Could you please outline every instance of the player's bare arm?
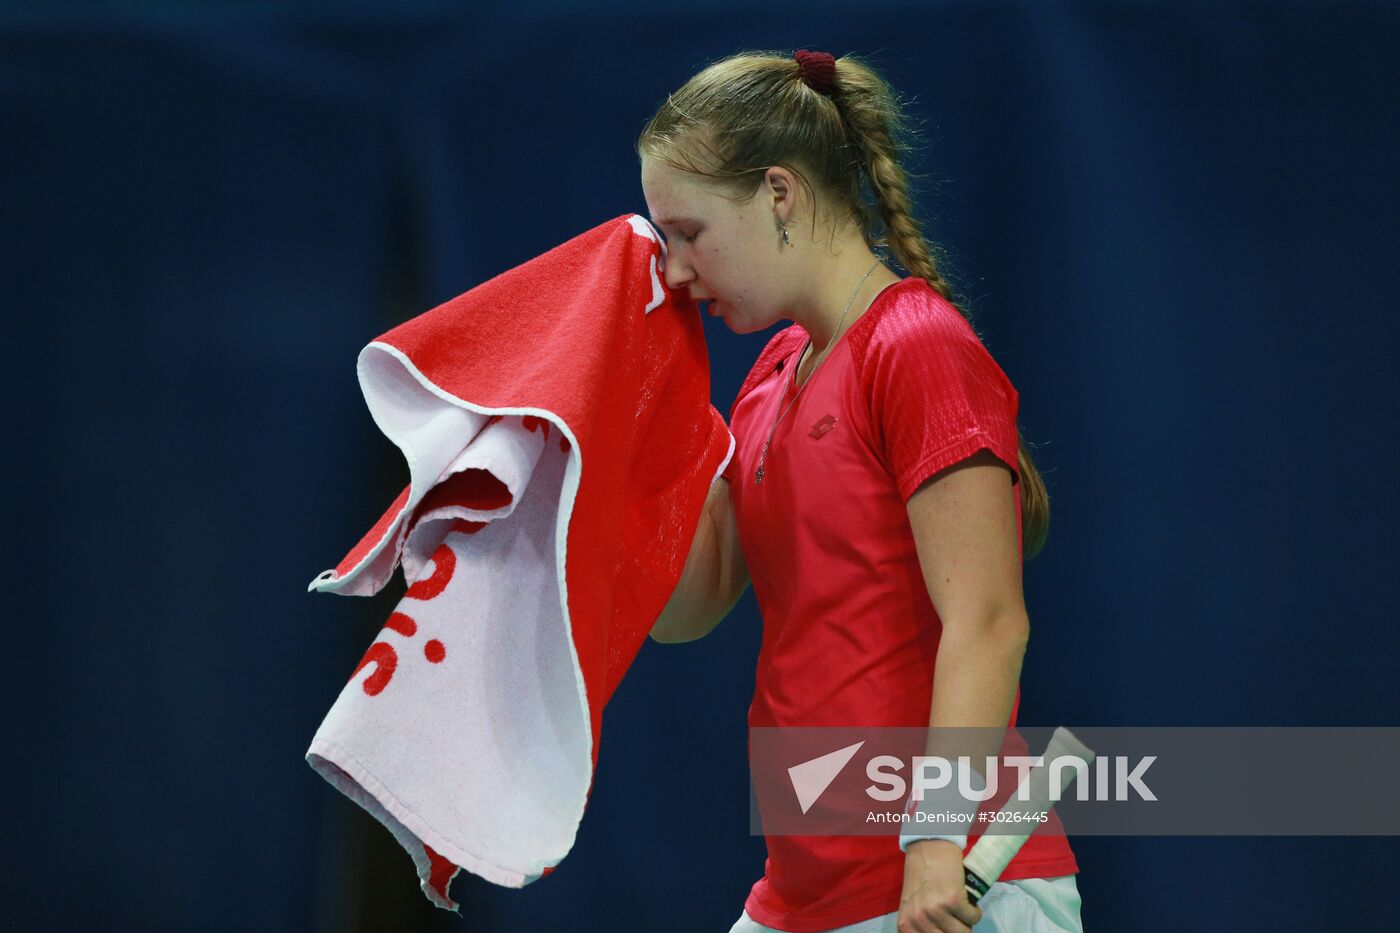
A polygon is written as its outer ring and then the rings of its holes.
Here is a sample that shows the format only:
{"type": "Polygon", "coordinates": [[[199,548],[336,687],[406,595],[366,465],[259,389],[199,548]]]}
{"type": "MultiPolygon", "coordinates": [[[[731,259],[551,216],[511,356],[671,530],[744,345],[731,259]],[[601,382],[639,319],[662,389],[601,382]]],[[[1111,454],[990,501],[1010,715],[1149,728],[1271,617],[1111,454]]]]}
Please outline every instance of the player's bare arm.
{"type": "Polygon", "coordinates": [[[700,518],[680,580],[667,605],[651,630],[651,637],[658,642],[669,643],[693,641],[709,633],[727,616],[750,583],[749,572],[743,556],[727,480],[713,482],[700,518]]]}

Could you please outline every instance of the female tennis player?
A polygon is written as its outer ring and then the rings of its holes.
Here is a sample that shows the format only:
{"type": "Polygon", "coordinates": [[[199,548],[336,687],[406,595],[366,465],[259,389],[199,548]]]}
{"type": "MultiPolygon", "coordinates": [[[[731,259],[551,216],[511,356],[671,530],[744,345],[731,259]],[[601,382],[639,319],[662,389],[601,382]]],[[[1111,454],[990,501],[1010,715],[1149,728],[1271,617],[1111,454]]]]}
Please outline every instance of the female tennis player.
{"type": "MultiPolygon", "coordinates": [[[[708,497],[680,582],[651,634],[660,642],[683,642],[704,636],[728,613],[752,581],[765,628],[749,718],[750,726],[1013,726],[1029,626],[1021,588],[1021,561],[1041,548],[1048,525],[1048,495],[1016,427],[1018,394],[952,299],[914,216],[900,154],[904,125],[896,94],[874,68],[858,59],[802,50],[795,54],[743,53],[709,65],[667,98],[637,140],[642,185],[651,218],[668,242],[664,276],[740,334],[792,320],[763,349],[730,411],[736,454],[708,497]],[[910,275],[901,278],[881,260],[886,249],[910,275]],[[875,239],[877,214],[886,235],[875,239]]],[[[1033,835],[977,907],[966,897],[962,864],[967,836],[771,836],[764,876],[755,883],[731,932],[1081,931],[1076,861],[1063,835],[1033,835]]]]}

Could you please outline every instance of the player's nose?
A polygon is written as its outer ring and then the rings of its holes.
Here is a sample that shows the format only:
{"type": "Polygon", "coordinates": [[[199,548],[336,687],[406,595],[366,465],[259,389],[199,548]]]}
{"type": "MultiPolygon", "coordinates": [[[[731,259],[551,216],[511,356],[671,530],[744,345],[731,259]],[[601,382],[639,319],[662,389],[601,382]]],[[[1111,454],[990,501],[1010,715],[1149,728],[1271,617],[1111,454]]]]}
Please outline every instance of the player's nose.
{"type": "Polygon", "coordinates": [[[676,250],[672,249],[666,258],[664,273],[667,286],[673,290],[677,289],[695,280],[694,271],[682,257],[678,256],[676,250]]]}

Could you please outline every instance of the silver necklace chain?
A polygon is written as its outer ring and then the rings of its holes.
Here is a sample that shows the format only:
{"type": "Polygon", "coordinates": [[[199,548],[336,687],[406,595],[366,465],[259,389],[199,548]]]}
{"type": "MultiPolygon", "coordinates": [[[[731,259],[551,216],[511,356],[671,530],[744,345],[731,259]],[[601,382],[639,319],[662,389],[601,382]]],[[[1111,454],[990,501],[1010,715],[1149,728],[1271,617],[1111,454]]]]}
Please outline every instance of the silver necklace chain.
{"type": "MultiPolygon", "coordinates": [[[[801,393],[816,375],[817,371],[826,359],[825,355],[834,344],[858,294],[868,278],[879,264],[878,258],[861,279],[851,297],[828,343],[819,356],[823,357],[815,363],[812,370],[799,387],[796,382],[796,371],[800,363],[802,354],[799,355],[798,362],[793,368],[793,381],[796,391],[792,399],[776,418],[762,449],[759,464],[754,475],[755,485],[761,484],[765,471],[766,456],[777,428],[780,423],[796,402],[801,393]]],[[[810,337],[804,349],[804,353],[811,345],[810,337]]]]}

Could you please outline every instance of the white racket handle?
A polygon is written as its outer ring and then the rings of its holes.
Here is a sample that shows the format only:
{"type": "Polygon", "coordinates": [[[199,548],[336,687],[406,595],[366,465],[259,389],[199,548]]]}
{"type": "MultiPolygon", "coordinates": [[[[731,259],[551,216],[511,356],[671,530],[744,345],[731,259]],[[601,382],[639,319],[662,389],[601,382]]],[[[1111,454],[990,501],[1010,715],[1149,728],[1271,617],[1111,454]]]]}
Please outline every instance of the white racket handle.
{"type": "MultiPolygon", "coordinates": [[[[1052,797],[1050,786],[1051,774],[1050,763],[1063,756],[1082,759],[1087,767],[1096,756],[1064,727],[1059,727],[1053,734],[1039,765],[1031,769],[1000,813],[1009,815],[1021,812],[1023,825],[1030,823],[1029,815],[1049,811],[1075,777],[1077,769],[1063,766],[1056,776],[1058,785],[1052,797]]],[[[964,859],[965,883],[970,902],[975,905],[997,881],[1003,871],[1031,835],[983,834],[964,859]]],[[[1018,821],[1014,814],[1009,821],[1018,821]]]]}

